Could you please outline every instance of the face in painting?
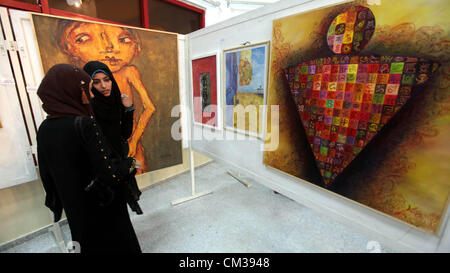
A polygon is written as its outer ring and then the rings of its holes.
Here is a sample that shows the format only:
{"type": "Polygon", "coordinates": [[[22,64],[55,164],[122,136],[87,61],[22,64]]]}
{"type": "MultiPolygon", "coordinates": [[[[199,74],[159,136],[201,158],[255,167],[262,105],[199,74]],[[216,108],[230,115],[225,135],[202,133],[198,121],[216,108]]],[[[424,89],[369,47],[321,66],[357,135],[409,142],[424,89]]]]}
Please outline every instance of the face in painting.
{"type": "Polygon", "coordinates": [[[97,60],[103,62],[108,65],[113,72],[118,71],[131,62],[133,58],[137,55],[139,47],[134,38],[126,29],[120,27],[88,23],[82,23],[71,28],[70,26],[66,31],[67,40],[65,42],[67,50],[69,54],[78,58],[83,64],[93,60],[97,60]]]}
{"type": "Polygon", "coordinates": [[[109,76],[101,72],[97,72],[93,77],[93,87],[98,91],[104,96],[107,97],[111,95],[112,82],[109,76]]]}

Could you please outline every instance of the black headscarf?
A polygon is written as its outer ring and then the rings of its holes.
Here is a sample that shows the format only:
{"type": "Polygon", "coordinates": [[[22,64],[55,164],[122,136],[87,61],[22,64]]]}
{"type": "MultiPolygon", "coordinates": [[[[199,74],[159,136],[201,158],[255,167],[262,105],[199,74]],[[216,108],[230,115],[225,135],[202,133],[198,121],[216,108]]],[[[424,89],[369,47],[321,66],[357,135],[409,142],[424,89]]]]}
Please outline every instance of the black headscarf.
{"type": "Polygon", "coordinates": [[[124,107],[121,100],[121,93],[113,74],[107,65],[98,61],[89,61],[83,68],[89,75],[92,79],[96,73],[100,72],[106,74],[111,79],[112,83],[111,92],[107,98],[92,86],[92,91],[94,95],[92,102],[95,117],[100,126],[100,127],[106,138],[110,143],[116,152],[123,156],[124,150],[123,141],[121,134],[121,123],[122,115],[124,112],[124,107]]]}
{"type": "Polygon", "coordinates": [[[44,111],[48,114],[47,118],[54,118],[74,116],[92,116],[93,114],[91,104],[82,104],[82,92],[85,91],[86,98],[90,98],[89,93],[89,84],[91,80],[90,76],[85,72],[75,66],[68,64],[57,64],[50,68],[43,79],[38,89],[37,93],[43,104],[44,111]]]}

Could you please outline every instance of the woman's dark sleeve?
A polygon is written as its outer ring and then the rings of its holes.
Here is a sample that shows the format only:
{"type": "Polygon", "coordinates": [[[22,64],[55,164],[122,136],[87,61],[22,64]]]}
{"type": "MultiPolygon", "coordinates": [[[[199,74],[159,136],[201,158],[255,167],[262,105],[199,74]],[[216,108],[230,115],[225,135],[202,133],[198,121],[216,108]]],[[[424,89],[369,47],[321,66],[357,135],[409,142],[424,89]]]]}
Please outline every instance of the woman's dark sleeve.
{"type": "Polygon", "coordinates": [[[90,162],[94,169],[95,177],[106,183],[112,182],[113,183],[120,182],[123,178],[129,174],[133,159],[129,158],[121,159],[122,158],[113,157],[113,153],[101,131],[99,126],[93,118],[85,117],[79,117],[78,121],[80,134],[81,137],[90,162]]]}
{"type": "Polygon", "coordinates": [[[62,203],[59,197],[53,178],[51,177],[45,157],[43,156],[39,145],[37,146],[38,158],[39,172],[44,189],[46,194],[45,199],[45,205],[53,212],[54,218],[54,222],[58,222],[61,218],[63,209],[62,203]]]}
{"type": "Polygon", "coordinates": [[[124,139],[127,139],[131,137],[133,128],[133,118],[134,110],[129,111],[125,111],[125,108],[123,111],[121,123],[121,134],[124,139]]]}

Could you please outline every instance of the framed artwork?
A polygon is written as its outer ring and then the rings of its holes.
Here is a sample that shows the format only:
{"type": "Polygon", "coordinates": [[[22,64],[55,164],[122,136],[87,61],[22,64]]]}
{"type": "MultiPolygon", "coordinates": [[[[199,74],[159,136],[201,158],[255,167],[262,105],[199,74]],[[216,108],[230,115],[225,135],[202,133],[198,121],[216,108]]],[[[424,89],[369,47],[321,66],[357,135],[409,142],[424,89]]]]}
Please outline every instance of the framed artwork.
{"type": "Polygon", "coordinates": [[[379,5],[361,5],[356,2],[337,5],[279,19],[273,22],[271,68],[268,105],[279,105],[279,124],[269,124],[270,130],[278,130],[280,142],[277,150],[264,152],[264,164],[330,191],[429,233],[438,233],[444,213],[449,203],[450,182],[448,164],[450,157],[450,112],[448,106],[450,102],[448,74],[450,66],[449,53],[444,46],[449,39],[450,23],[446,19],[450,11],[446,1],[401,0],[383,2],[379,5]]]}
{"type": "Polygon", "coordinates": [[[255,44],[243,46],[231,49],[224,50],[224,113],[224,128],[230,130],[263,139],[265,111],[267,83],[269,52],[269,42],[255,44]]]}
{"type": "Polygon", "coordinates": [[[218,86],[220,85],[219,76],[217,72],[219,63],[218,62],[217,53],[210,54],[207,54],[193,58],[191,62],[192,68],[193,101],[194,123],[206,126],[217,128],[219,127],[219,113],[218,104],[219,106],[218,86]]]}
{"type": "Polygon", "coordinates": [[[178,43],[177,34],[94,22],[76,20],[38,14],[31,14],[42,64],[44,72],[57,63],[70,63],[81,68],[89,61],[96,60],[103,62],[110,67],[122,93],[127,94],[133,101],[135,108],[133,133],[129,140],[130,155],[143,162],[143,168],[139,170],[138,174],[180,164],[182,163],[182,148],[181,140],[175,140],[171,134],[171,128],[178,118],[170,116],[172,108],[180,104],[179,89],[178,54],[178,43]]]}

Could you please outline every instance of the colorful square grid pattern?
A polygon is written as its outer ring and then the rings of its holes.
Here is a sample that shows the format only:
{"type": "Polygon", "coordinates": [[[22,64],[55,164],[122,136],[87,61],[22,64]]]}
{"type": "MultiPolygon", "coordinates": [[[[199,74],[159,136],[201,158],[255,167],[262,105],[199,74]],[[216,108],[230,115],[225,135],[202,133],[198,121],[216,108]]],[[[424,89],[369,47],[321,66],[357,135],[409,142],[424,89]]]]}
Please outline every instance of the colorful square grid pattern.
{"type": "Polygon", "coordinates": [[[343,55],[313,60],[284,70],[295,103],[326,187],[330,186],[336,178],[350,163],[383,127],[421,87],[431,76],[437,64],[417,58],[384,56],[355,56],[343,55]]]}
{"type": "Polygon", "coordinates": [[[335,17],[328,29],[327,36],[327,41],[328,45],[333,52],[337,54],[351,54],[360,52],[366,45],[374,33],[375,25],[375,18],[370,9],[362,6],[354,6],[335,17]]]}

